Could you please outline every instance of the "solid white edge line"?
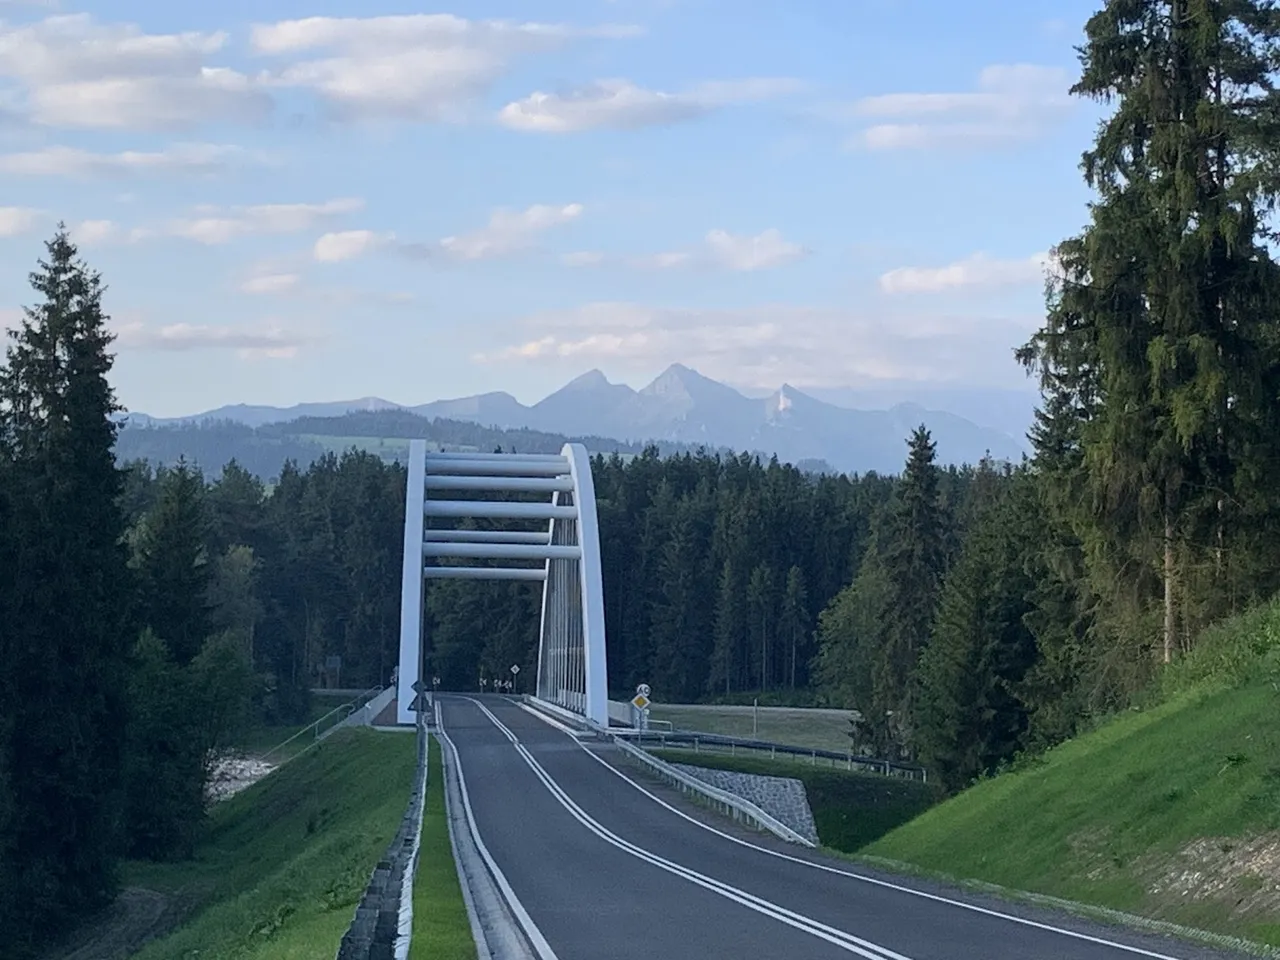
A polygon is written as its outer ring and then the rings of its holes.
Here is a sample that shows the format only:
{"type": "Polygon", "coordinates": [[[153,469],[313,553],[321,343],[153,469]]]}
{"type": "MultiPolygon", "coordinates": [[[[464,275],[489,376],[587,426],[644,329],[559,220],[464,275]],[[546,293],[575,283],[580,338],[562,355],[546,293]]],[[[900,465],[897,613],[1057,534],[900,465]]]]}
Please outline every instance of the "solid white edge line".
{"type": "Polygon", "coordinates": [[[1179,960],[1183,959],[1059,927],[915,889],[769,849],[731,835],[698,820],[661,799],[579,742],[584,752],[652,800],[693,824],[728,840],[770,856],[869,884],[1056,934],[1157,960],[1179,960]]]}
{"type": "MultiPolygon", "coordinates": [[[[1179,960],[1183,959],[1033,920],[915,889],[766,848],[724,832],[689,815],[658,797],[575,738],[571,738],[584,752],[650,799],[698,827],[738,844],[773,857],[876,886],[1052,933],[1145,957],[1155,960],[1179,960]]],[[[541,719],[547,719],[532,710],[541,719]]]]}
{"type": "Polygon", "coordinates": [[[463,802],[464,811],[472,837],[482,858],[493,877],[504,899],[512,911],[540,960],[560,960],[522,904],[482,840],[469,799],[462,762],[456,747],[441,724],[437,735],[442,738],[452,754],[463,802]]]}
{"type": "Polygon", "coordinates": [[[751,910],[869,960],[911,960],[905,956],[754,895],[655,854],[614,834],[584,811],[539,763],[510,730],[482,703],[471,700],[512,743],[525,762],[557,801],[577,820],[591,832],[612,845],[635,857],[751,910]]]}
{"type": "Polygon", "coordinates": [[[512,701],[520,708],[558,730],[565,733],[577,741],[580,732],[566,725],[544,713],[522,702],[512,701]]]}
{"type": "Polygon", "coordinates": [[[477,956],[482,959],[492,957],[493,951],[488,942],[471,887],[468,872],[464,869],[460,838],[455,818],[455,804],[448,782],[448,765],[445,761],[444,745],[439,735],[443,725],[440,702],[437,698],[433,705],[435,721],[437,747],[441,752],[441,770],[445,816],[451,851],[470,925],[477,948],[477,956]]]}

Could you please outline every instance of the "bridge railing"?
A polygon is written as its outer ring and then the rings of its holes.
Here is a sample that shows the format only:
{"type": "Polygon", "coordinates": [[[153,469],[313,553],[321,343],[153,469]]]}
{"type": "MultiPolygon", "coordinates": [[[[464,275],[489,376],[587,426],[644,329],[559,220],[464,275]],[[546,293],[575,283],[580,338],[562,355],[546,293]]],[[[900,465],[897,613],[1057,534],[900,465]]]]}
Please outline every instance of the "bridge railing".
{"type": "Polygon", "coordinates": [[[691,747],[694,751],[735,755],[740,752],[748,754],[768,754],[772,759],[780,756],[798,759],[808,759],[816,766],[821,759],[828,766],[843,766],[847,769],[927,782],[927,771],[922,767],[854,754],[723,735],[686,731],[637,731],[618,729],[609,731],[634,743],[649,744],[664,747],[691,747]]]}

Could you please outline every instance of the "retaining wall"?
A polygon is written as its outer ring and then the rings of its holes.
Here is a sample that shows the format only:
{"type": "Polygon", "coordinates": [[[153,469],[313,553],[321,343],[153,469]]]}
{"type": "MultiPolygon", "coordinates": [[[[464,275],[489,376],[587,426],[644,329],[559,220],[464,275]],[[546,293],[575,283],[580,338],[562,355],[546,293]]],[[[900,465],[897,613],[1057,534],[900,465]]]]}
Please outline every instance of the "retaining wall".
{"type": "Polygon", "coordinates": [[[799,779],[750,774],[733,771],[705,768],[672,762],[673,767],[710,785],[734,794],[754,804],[815,844],[819,842],[812,812],[803,783],[799,779]]]}

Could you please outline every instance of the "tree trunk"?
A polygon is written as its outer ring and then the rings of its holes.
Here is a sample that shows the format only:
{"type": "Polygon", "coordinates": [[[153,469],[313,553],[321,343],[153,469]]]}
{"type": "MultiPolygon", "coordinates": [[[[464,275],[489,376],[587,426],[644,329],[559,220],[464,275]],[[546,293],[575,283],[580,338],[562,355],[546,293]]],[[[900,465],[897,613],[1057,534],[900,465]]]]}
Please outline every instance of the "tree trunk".
{"type": "Polygon", "coordinates": [[[1163,571],[1164,599],[1163,650],[1163,663],[1171,663],[1175,637],[1174,570],[1175,572],[1174,524],[1171,488],[1167,488],[1164,518],[1164,548],[1163,571]]]}

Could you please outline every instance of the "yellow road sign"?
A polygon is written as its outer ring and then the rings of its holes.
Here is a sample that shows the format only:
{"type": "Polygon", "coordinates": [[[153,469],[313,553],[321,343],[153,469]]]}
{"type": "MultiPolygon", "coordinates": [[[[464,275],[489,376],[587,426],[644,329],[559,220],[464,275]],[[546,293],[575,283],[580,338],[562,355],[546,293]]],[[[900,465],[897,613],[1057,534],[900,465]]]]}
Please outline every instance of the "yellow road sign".
{"type": "Polygon", "coordinates": [[[631,701],[632,705],[638,709],[643,710],[650,704],[650,699],[642,694],[637,694],[631,701]]]}

